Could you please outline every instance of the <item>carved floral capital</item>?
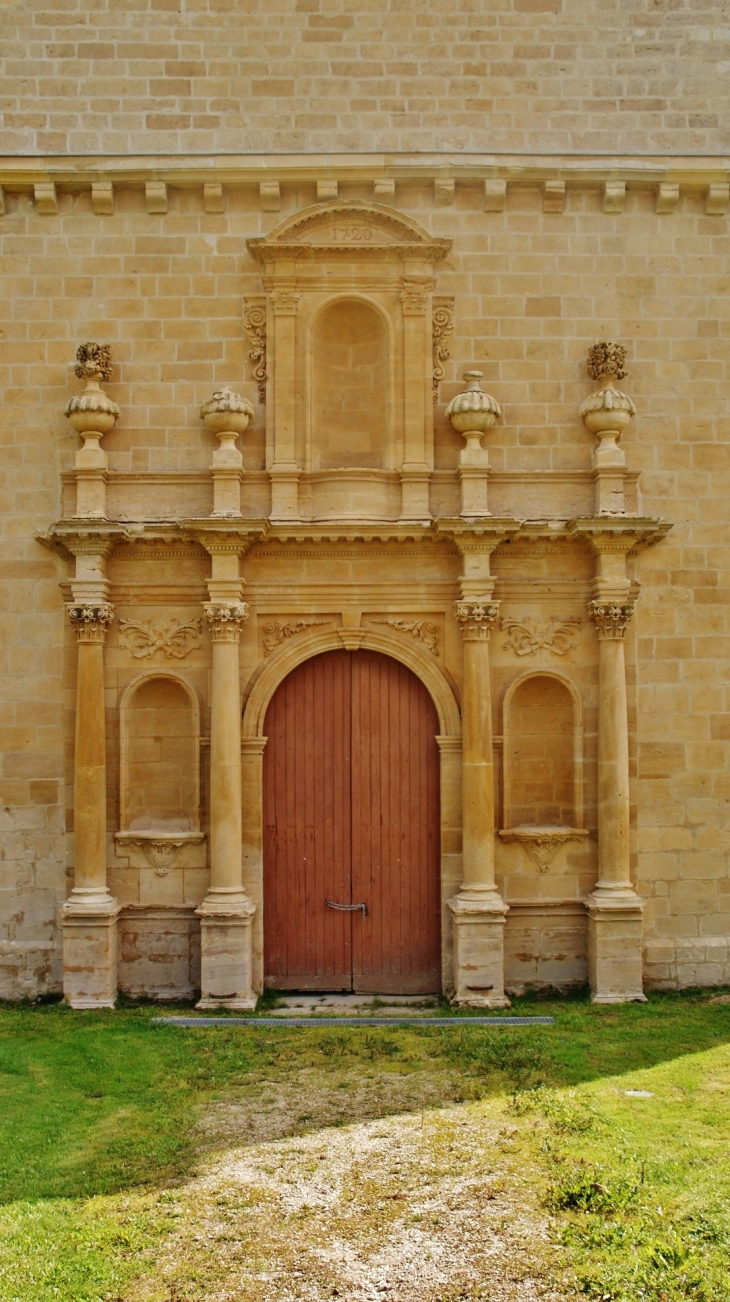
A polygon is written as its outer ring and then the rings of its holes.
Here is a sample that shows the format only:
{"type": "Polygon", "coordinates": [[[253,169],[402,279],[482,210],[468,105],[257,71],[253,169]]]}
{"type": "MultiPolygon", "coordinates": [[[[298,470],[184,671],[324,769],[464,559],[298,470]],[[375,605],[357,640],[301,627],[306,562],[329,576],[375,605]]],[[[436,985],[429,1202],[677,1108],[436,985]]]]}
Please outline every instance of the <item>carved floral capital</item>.
{"type": "Polygon", "coordinates": [[[247,603],[239,602],[209,602],[204,604],[205,615],[210,628],[211,637],[214,642],[238,642],[244,624],[249,616],[249,608],[247,603]]]}
{"type": "Polygon", "coordinates": [[[67,603],[67,609],[70,621],[75,631],[78,643],[104,643],[107,631],[114,618],[114,607],[108,603],[67,603]]]}
{"type": "Polygon", "coordinates": [[[634,612],[634,603],[603,602],[598,600],[588,602],[588,611],[597,628],[599,640],[619,640],[623,639],[634,612]]]}
{"type": "Polygon", "coordinates": [[[461,600],[454,603],[455,616],[460,625],[462,637],[465,641],[488,641],[491,630],[497,620],[499,609],[499,602],[472,600],[461,600]]]}

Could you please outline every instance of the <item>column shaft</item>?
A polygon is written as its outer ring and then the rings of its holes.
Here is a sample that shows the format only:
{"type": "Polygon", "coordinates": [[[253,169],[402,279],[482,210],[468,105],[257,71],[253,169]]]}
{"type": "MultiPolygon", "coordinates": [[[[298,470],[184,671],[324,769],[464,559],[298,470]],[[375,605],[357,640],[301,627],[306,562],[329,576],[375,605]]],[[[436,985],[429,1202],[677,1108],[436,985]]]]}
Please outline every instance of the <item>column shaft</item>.
{"type": "Polygon", "coordinates": [[[494,890],[494,786],[489,642],[484,635],[480,640],[464,641],[462,716],[463,743],[462,778],[463,823],[463,888],[494,890]]]}
{"type": "Polygon", "coordinates": [[[71,604],[68,609],[78,640],[74,791],[75,867],[74,886],[63,910],[63,978],[65,999],[73,1008],[114,1007],[117,991],[117,946],[116,925],[119,907],[108,891],[106,877],[106,760],[104,670],[104,640],[113,616],[113,608],[105,602],[71,604]]]}
{"type": "Polygon", "coordinates": [[[101,641],[80,641],[78,648],[75,738],[74,797],[75,868],[74,889],[78,891],[106,893],[106,753],[104,685],[104,647],[101,641]]]}
{"type": "Polygon", "coordinates": [[[624,646],[623,639],[607,639],[602,637],[599,642],[598,774],[599,887],[630,886],[629,827],[629,775],[628,730],[624,646]]]}
{"type": "Polygon", "coordinates": [[[241,811],[241,712],[239,676],[239,649],[237,641],[213,641],[212,653],[210,788],[211,892],[242,892],[241,865],[242,828],[241,811]]]}

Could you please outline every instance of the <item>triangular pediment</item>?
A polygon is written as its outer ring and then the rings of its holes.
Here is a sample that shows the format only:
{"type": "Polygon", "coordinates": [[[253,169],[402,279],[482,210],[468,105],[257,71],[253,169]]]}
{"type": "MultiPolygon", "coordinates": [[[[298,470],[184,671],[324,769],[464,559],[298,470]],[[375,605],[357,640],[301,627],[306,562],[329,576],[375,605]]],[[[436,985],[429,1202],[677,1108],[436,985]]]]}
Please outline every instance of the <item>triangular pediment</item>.
{"type": "Polygon", "coordinates": [[[451,249],[451,240],[434,237],[411,218],[382,205],[356,201],[329,201],[306,209],[280,223],[268,236],[247,240],[248,249],[258,261],[264,263],[279,260],[295,260],[328,257],[346,257],[350,260],[392,257],[416,258],[426,261],[437,261],[451,249]]]}

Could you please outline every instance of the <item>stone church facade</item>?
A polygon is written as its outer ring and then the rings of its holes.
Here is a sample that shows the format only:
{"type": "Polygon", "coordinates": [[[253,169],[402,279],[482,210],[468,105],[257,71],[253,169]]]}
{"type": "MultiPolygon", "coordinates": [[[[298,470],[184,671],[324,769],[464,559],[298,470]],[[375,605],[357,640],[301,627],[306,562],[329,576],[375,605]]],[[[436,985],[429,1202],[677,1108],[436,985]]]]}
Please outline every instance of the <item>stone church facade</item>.
{"type": "Polygon", "coordinates": [[[14,999],[62,993],[74,1007],[112,1006],[118,993],[249,1009],[264,988],[446,994],[465,1006],[499,1007],[524,989],[588,985],[599,1002],[641,999],[646,988],[730,983],[728,284],[730,167],[721,106],[729,43],[718,5],[499,0],[488,6],[298,0],[188,8],[172,3],[77,9],[0,1],[4,117],[0,147],[0,369],[3,464],[0,997],[14,999]]]}

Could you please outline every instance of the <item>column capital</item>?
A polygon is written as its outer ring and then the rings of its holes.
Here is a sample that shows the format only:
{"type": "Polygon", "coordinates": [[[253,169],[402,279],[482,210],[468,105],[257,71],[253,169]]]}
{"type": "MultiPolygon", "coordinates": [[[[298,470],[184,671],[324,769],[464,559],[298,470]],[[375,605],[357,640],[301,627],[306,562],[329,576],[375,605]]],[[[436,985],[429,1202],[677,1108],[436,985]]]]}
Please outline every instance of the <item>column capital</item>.
{"type": "Polygon", "coordinates": [[[300,295],[298,289],[293,286],[282,286],[274,289],[270,292],[270,299],[275,316],[292,316],[296,315],[300,295]]]}
{"type": "Polygon", "coordinates": [[[596,625],[599,640],[620,640],[624,638],[626,631],[634,613],[635,603],[626,601],[621,602],[600,600],[590,600],[587,607],[589,614],[596,625]]]}
{"type": "Polygon", "coordinates": [[[249,617],[249,605],[244,602],[208,602],[203,604],[205,615],[210,627],[211,637],[214,642],[238,642],[240,637],[243,625],[249,617]]]}
{"type": "Polygon", "coordinates": [[[454,603],[454,614],[460,626],[460,630],[464,641],[489,641],[491,629],[496,621],[499,609],[499,602],[494,602],[487,598],[482,600],[459,600],[454,603]]]}
{"type": "Polygon", "coordinates": [[[75,631],[78,643],[104,643],[107,632],[114,618],[114,606],[105,602],[88,603],[72,602],[66,605],[70,621],[75,631]]]}
{"type": "Polygon", "coordinates": [[[428,305],[429,297],[434,287],[434,281],[414,281],[404,280],[399,295],[404,316],[424,316],[428,305]]]}

